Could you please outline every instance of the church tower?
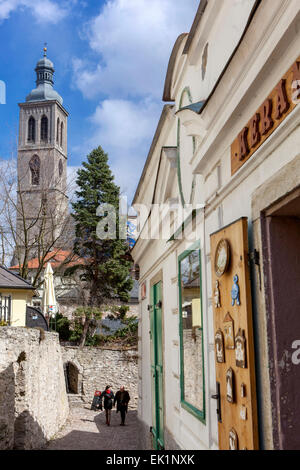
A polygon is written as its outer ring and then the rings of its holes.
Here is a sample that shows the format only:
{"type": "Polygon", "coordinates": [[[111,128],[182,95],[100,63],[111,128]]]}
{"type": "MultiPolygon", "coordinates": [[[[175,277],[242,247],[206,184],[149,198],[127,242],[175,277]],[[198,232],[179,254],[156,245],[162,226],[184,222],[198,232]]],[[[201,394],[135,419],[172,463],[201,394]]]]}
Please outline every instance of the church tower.
{"type": "Polygon", "coordinates": [[[63,105],[63,99],[53,88],[54,65],[47,57],[47,50],[45,46],[43,58],[39,60],[35,68],[36,76],[36,86],[26,98],[26,102],[20,104],[18,155],[18,190],[17,213],[17,247],[23,256],[28,246],[33,247],[30,251],[30,258],[38,255],[42,244],[57,246],[60,242],[60,233],[64,231],[63,225],[68,216],[67,177],[67,122],[68,114],[63,105]]]}

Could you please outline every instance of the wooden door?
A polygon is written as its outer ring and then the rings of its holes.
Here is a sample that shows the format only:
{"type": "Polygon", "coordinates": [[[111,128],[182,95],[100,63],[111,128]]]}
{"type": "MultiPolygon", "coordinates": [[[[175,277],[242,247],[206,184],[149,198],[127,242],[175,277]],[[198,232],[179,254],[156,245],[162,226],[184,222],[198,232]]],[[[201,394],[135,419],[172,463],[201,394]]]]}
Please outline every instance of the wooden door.
{"type": "Polygon", "coordinates": [[[152,286],[151,293],[150,326],[151,342],[150,340],[151,354],[151,369],[152,391],[152,424],[153,444],[155,449],[163,449],[164,445],[164,429],[163,384],[163,358],[162,335],[162,283],[160,282],[152,286]]]}
{"type": "Polygon", "coordinates": [[[214,311],[216,375],[217,387],[217,395],[211,397],[218,400],[220,410],[218,414],[219,448],[223,450],[235,449],[242,450],[254,450],[258,448],[257,408],[256,395],[255,368],[253,330],[251,293],[248,248],[248,223],[245,217],[211,235],[212,286],[214,311]]]}

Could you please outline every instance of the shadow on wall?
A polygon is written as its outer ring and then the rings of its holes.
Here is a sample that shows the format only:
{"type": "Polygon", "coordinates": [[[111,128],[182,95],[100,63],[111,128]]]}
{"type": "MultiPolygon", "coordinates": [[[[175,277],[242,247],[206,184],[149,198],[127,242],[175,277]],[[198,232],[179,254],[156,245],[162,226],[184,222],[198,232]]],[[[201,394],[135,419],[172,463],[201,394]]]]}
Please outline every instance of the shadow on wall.
{"type": "Polygon", "coordinates": [[[24,409],[24,401],[25,387],[23,366],[20,362],[10,364],[7,368],[0,372],[0,450],[9,450],[13,449],[24,450],[38,448],[35,446],[39,446],[47,441],[41,428],[28,411],[24,409]]]}

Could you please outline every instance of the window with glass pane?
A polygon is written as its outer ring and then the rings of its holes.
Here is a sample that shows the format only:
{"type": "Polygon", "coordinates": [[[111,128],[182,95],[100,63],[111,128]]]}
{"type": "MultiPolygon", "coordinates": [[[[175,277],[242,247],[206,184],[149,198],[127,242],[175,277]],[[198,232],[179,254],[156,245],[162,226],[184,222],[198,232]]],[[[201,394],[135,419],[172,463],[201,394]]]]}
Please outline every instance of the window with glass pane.
{"type": "Polygon", "coordinates": [[[179,258],[180,320],[181,356],[181,399],[183,406],[204,421],[205,418],[204,383],[204,369],[202,315],[201,282],[200,249],[192,249],[182,254],[179,258]]]}

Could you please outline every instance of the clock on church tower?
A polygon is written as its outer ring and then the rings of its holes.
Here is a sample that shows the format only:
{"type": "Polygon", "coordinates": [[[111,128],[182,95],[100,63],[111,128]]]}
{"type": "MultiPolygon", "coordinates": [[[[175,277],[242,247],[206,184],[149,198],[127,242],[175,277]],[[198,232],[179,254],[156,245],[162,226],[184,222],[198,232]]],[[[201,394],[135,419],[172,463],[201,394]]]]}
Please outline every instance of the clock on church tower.
{"type": "Polygon", "coordinates": [[[47,49],[45,46],[43,57],[38,61],[35,69],[36,75],[36,88],[32,90],[26,98],[25,102],[20,104],[18,155],[18,199],[17,222],[17,246],[21,248],[24,243],[24,219],[32,244],[34,257],[34,240],[40,236],[41,224],[44,224],[44,232],[43,236],[48,242],[55,241],[62,227],[63,221],[68,217],[67,176],[67,121],[68,113],[63,106],[63,99],[53,87],[54,66],[47,56],[47,49]]]}

